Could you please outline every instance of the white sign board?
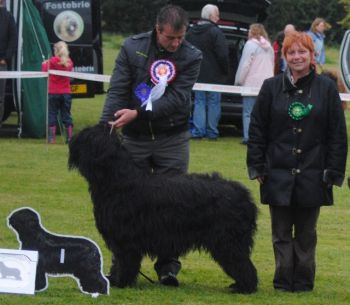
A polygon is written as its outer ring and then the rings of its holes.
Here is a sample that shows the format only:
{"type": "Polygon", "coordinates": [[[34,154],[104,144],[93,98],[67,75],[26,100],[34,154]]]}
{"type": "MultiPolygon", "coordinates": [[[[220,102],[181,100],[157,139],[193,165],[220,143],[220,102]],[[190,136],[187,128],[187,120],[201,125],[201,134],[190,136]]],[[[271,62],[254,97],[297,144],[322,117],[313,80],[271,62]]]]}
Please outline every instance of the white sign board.
{"type": "Polygon", "coordinates": [[[0,249],[0,293],[32,294],[33,295],[35,291],[35,286],[36,270],[38,259],[38,252],[36,251],[19,250],[5,249],[0,249]]]}

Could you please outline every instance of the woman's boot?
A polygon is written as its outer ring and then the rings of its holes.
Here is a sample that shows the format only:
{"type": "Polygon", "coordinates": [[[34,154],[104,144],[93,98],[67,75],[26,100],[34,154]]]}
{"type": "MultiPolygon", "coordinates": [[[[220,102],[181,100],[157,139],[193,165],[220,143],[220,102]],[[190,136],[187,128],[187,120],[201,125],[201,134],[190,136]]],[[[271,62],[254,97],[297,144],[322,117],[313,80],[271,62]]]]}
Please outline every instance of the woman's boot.
{"type": "Polygon", "coordinates": [[[56,126],[51,126],[53,127],[49,127],[48,134],[48,143],[51,144],[55,144],[56,142],[56,126]]]}
{"type": "Polygon", "coordinates": [[[66,143],[67,145],[70,141],[72,137],[73,133],[73,126],[68,126],[66,129],[66,143]]]}

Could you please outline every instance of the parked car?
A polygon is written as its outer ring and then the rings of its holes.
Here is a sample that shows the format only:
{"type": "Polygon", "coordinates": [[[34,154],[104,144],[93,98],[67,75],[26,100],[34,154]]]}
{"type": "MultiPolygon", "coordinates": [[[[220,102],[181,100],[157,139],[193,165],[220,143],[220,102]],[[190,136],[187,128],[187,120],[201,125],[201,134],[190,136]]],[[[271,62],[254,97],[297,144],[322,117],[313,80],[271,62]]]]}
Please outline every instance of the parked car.
{"type": "Polygon", "coordinates": [[[350,91],[350,30],[347,30],[344,35],[341,45],[340,50],[340,57],[339,61],[340,65],[340,69],[343,81],[347,91],[350,91]]]}
{"type": "MultiPolygon", "coordinates": [[[[188,12],[191,24],[195,24],[199,20],[203,6],[209,3],[217,5],[220,11],[220,18],[218,25],[223,31],[228,42],[229,50],[229,75],[225,85],[233,85],[236,72],[243,48],[246,41],[250,24],[258,22],[261,23],[266,19],[266,11],[270,4],[269,0],[249,0],[245,1],[237,0],[219,0],[215,1],[189,0],[174,0],[170,3],[181,6],[188,12]]],[[[220,125],[234,125],[240,129],[242,126],[242,100],[241,95],[237,94],[223,93],[221,104],[221,114],[220,125]]]]}

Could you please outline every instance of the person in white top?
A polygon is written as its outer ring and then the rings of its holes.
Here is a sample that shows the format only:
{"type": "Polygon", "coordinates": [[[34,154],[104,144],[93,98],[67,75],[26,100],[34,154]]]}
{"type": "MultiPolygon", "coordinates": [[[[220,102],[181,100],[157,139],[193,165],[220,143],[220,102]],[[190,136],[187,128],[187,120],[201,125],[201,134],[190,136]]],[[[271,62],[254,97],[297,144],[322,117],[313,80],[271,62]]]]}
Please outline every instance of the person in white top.
{"type": "MultiPolygon", "coordinates": [[[[242,54],[236,74],[235,81],[235,85],[250,87],[261,87],[264,80],[273,76],[274,74],[274,51],[268,39],[268,36],[263,25],[258,23],[250,25],[248,36],[248,40],[244,46],[242,54]]],[[[246,96],[244,95],[242,99],[243,105],[243,111],[242,115],[243,125],[243,137],[242,144],[247,144],[249,138],[248,134],[250,121],[250,115],[256,100],[256,96],[246,96]]]]}

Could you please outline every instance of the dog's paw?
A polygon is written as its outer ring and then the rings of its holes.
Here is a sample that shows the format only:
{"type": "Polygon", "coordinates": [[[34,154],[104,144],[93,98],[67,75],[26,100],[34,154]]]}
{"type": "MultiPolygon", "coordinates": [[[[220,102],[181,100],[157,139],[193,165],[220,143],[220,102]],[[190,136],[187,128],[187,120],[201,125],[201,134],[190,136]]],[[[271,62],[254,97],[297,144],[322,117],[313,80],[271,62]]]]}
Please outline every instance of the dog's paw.
{"type": "Polygon", "coordinates": [[[106,275],[106,277],[109,281],[111,287],[123,288],[127,287],[131,287],[135,286],[136,282],[135,281],[131,282],[124,281],[117,278],[113,275],[106,275]]]}
{"type": "Polygon", "coordinates": [[[179,285],[179,283],[175,275],[174,274],[169,272],[168,274],[160,276],[160,278],[159,280],[162,285],[169,286],[178,287],[179,285]]]}
{"type": "Polygon", "coordinates": [[[233,283],[229,286],[229,290],[230,289],[232,293],[243,294],[249,294],[254,293],[258,290],[256,288],[252,289],[243,289],[236,284],[237,283],[233,283]]]}

